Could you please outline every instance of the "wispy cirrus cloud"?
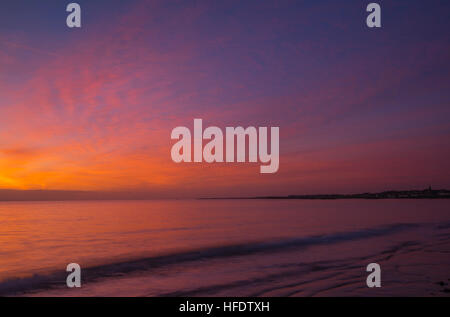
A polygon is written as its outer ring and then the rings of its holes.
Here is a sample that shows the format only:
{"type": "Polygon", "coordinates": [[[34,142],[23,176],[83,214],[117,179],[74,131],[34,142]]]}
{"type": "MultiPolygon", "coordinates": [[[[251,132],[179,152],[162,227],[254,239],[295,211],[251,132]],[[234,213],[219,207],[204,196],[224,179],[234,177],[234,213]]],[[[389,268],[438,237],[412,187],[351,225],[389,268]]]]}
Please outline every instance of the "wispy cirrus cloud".
{"type": "Polygon", "coordinates": [[[151,190],[179,195],[242,193],[279,193],[331,191],[347,191],[357,188],[380,189],[385,183],[394,186],[419,186],[429,178],[433,184],[449,185],[449,177],[440,167],[450,156],[444,145],[448,133],[448,93],[444,92],[448,78],[447,41],[437,34],[423,39],[424,31],[415,36],[405,36],[401,30],[369,35],[351,23],[358,13],[354,7],[347,4],[340,8],[346,19],[323,14],[323,5],[310,5],[299,8],[297,3],[264,3],[257,11],[249,3],[235,2],[216,4],[205,2],[174,5],[158,1],[136,1],[126,5],[124,11],[104,15],[99,9],[97,21],[88,20],[80,31],[55,35],[55,44],[47,47],[21,32],[10,33],[0,47],[0,94],[0,187],[105,190],[151,190]],[[281,156],[280,171],[270,177],[259,175],[258,165],[176,164],[170,160],[170,130],[178,125],[189,126],[200,116],[208,126],[281,126],[281,156]],[[59,37],[65,38],[57,45],[59,37]]]}

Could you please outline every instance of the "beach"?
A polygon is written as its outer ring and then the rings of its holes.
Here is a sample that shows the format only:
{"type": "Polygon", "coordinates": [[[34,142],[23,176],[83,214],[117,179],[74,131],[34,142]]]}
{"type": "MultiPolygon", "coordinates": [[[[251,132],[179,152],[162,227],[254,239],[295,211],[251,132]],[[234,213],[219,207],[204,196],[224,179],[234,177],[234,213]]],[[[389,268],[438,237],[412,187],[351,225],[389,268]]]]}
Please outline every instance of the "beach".
{"type": "Polygon", "coordinates": [[[448,296],[450,272],[450,200],[404,200],[345,200],[331,201],[309,200],[216,200],[212,201],[190,200],[48,202],[0,202],[0,293],[5,296],[448,296]],[[68,274],[65,269],[68,263],[78,263],[81,267],[82,288],[67,288],[65,281],[68,274]],[[368,263],[378,263],[381,268],[381,288],[369,288],[366,284],[368,263]]]}

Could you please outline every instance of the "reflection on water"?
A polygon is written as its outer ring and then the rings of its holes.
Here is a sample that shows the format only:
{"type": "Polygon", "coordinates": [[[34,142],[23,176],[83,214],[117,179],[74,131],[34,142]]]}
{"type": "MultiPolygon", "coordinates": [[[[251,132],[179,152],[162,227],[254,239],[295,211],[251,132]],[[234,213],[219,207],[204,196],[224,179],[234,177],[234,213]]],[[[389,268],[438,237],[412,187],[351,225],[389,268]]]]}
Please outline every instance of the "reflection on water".
{"type": "Polygon", "coordinates": [[[0,294],[6,295],[26,293],[36,295],[121,295],[134,296],[186,295],[263,296],[344,295],[444,295],[450,268],[450,200],[337,200],[333,201],[281,200],[180,200],[176,201],[129,201],[0,203],[0,294]],[[65,289],[66,264],[74,262],[82,266],[83,285],[82,289],[65,289]],[[371,262],[378,262],[382,267],[382,289],[367,289],[365,266],[371,262]]]}

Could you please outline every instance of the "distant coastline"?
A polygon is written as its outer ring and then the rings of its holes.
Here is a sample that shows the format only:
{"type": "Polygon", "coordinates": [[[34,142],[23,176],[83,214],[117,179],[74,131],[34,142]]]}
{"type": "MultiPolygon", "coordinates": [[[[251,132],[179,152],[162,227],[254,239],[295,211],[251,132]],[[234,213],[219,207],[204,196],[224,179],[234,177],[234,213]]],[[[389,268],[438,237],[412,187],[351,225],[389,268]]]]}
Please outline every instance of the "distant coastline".
{"type": "Polygon", "coordinates": [[[275,196],[266,196],[244,197],[235,197],[213,198],[198,198],[202,200],[217,199],[292,199],[317,200],[355,199],[450,199],[450,190],[443,189],[435,190],[429,188],[424,190],[414,190],[392,191],[386,191],[375,193],[344,194],[323,194],[301,195],[275,196]]]}
{"type": "Polygon", "coordinates": [[[200,199],[198,200],[227,199],[274,199],[285,200],[289,199],[320,200],[351,199],[450,199],[450,190],[444,189],[433,189],[429,188],[424,190],[418,190],[386,191],[375,193],[343,194],[320,194],[298,195],[276,196],[259,196],[237,197],[202,197],[198,198],[192,197],[176,197],[165,195],[160,193],[144,192],[131,192],[123,191],[111,192],[89,191],[42,190],[18,190],[0,189],[0,202],[15,202],[26,201],[30,202],[47,201],[102,201],[106,200],[115,201],[138,200],[182,199],[200,199]]]}

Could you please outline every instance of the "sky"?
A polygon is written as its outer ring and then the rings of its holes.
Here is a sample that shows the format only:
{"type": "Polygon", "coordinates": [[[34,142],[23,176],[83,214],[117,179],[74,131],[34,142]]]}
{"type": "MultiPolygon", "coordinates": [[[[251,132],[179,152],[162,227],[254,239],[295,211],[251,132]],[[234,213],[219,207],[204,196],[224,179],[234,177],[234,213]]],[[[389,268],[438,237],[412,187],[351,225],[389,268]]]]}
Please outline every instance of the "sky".
{"type": "Polygon", "coordinates": [[[19,189],[147,192],[152,197],[183,197],[309,194],[318,193],[349,193],[395,189],[450,188],[450,29],[448,1],[378,1],[382,10],[382,28],[370,29],[365,24],[367,1],[146,1],[78,0],[82,11],[82,28],[66,27],[66,6],[70,1],[43,1],[17,0],[0,3],[0,189],[19,189]],[[169,152],[175,141],[170,138],[171,130],[178,126],[193,128],[193,118],[202,118],[204,126],[280,127],[280,164],[278,173],[259,174],[260,163],[174,163],[169,152]]]}

